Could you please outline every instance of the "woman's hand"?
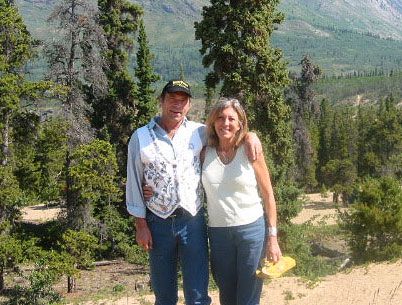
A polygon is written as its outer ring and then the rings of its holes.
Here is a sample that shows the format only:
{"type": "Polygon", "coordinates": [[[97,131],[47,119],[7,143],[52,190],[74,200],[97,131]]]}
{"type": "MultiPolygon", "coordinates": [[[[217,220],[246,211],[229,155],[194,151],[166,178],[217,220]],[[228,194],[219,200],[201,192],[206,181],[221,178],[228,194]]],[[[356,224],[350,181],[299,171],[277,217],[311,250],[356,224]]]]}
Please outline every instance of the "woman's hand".
{"type": "Polygon", "coordinates": [[[146,184],[144,186],[143,184],[142,191],[143,189],[143,194],[145,201],[149,201],[152,197],[153,195],[153,191],[152,187],[146,184]]]}
{"type": "Polygon", "coordinates": [[[278,262],[282,255],[276,236],[269,236],[267,242],[266,253],[266,257],[269,261],[273,261],[274,263],[278,262]]]}

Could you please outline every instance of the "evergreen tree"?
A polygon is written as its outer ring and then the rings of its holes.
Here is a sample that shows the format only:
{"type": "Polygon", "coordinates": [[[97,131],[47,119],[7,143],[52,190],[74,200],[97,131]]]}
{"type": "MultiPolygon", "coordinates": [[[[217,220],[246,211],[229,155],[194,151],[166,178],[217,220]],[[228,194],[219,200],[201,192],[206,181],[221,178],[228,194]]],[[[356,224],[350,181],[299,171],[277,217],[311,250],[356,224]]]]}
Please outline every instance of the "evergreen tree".
{"type": "Polygon", "coordinates": [[[291,105],[293,116],[293,137],[295,142],[296,180],[301,186],[305,186],[308,190],[312,190],[317,184],[315,175],[316,171],[318,138],[316,122],[319,115],[319,106],[315,98],[315,94],[312,86],[319,77],[321,72],[319,68],[313,64],[309,56],[305,55],[300,63],[302,66],[300,77],[295,77],[288,93],[288,101],[291,105]]]}
{"type": "MultiPolygon", "coordinates": [[[[0,143],[1,147],[0,158],[0,198],[0,234],[7,234],[11,229],[8,230],[4,229],[12,227],[18,216],[18,208],[22,202],[22,196],[18,181],[14,174],[16,167],[16,159],[11,148],[11,144],[13,137],[18,138],[18,128],[22,126],[12,126],[19,120],[15,119],[22,113],[21,106],[23,101],[34,101],[47,95],[51,95],[54,88],[51,82],[30,82],[25,80],[23,72],[23,68],[33,54],[33,45],[31,37],[24,24],[22,18],[15,6],[10,5],[8,1],[0,0],[0,143]]],[[[31,138],[29,126],[29,123],[22,133],[26,140],[31,138]]]]}
{"type": "Polygon", "coordinates": [[[75,258],[65,252],[57,252],[53,250],[45,251],[40,249],[32,242],[23,242],[28,245],[23,245],[22,253],[31,252],[31,257],[28,256],[31,260],[32,269],[21,274],[20,275],[26,284],[27,285],[16,285],[14,288],[14,292],[10,297],[8,304],[19,304],[23,305],[27,304],[32,305],[53,304],[57,304],[61,302],[62,296],[53,288],[60,280],[65,275],[70,276],[76,274],[77,271],[74,267],[74,262],[75,258]],[[32,252],[32,247],[36,248],[32,252]]]}
{"type": "Polygon", "coordinates": [[[63,115],[68,124],[67,134],[68,144],[65,164],[67,173],[64,177],[66,182],[66,189],[65,193],[68,224],[75,228],[70,216],[74,215],[78,219],[84,219],[91,212],[80,208],[81,206],[74,193],[74,187],[69,174],[71,163],[71,156],[76,148],[83,144],[88,143],[93,139],[94,135],[88,116],[92,111],[87,100],[88,98],[99,99],[107,92],[107,80],[104,70],[105,63],[100,53],[107,48],[103,30],[97,23],[98,14],[93,2],[85,0],[62,0],[54,9],[48,21],[56,26],[60,39],[52,42],[46,51],[49,65],[49,78],[67,88],[67,94],[62,98],[63,110],[63,115]]]}
{"type": "Polygon", "coordinates": [[[320,105],[320,114],[318,124],[319,135],[318,156],[318,161],[317,172],[316,176],[320,184],[324,183],[323,182],[323,175],[321,169],[330,159],[330,139],[331,127],[333,115],[334,110],[332,106],[328,101],[328,100],[323,99],[320,105]]]}
{"type": "Polygon", "coordinates": [[[380,101],[374,118],[365,121],[367,125],[359,129],[362,134],[359,136],[363,139],[360,143],[359,151],[361,154],[359,157],[360,175],[370,175],[374,177],[393,176],[400,178],[401,174],[402,136],[402,111],[396,107],[396,103],[394,98],[391,96],[380,101]]]}
{"type": "Polygon", "coordinates": [[[399,176],[401,174],[402,146],[402,111],[396,107],[396,101],[391,95],[380,102],[377,118],[379,118],[373,122],[373,132],[372,137],[377,140],[373,140],[373,147],[374,151],[379,157],[381,162],[381,166],[378,173],[382,176],[399,176]]]}
{"type": "Polygon", "coordinates": [[[105,141],[99,140],[94,140],[93,142],[81,146],[72,153],[71,158],[71,163],[67,174],[71,183],[71,195],[75,203],[73,207],[67,210],[67,215],[68,227],[77,230],[83,230],[92,233],[99,224],[99,218],[102,222],[102,214],[106,207],[114,204],[120,201],[120,191],[117,184],[117,163],[114,150],[111,144],[105,141]]]}
{"type": "Polygon", "coordinates": [[[319,171],[320,182],[330,188],[334,193],[334,201],[338,203],[338,198],[342,193],[342,199],[346,204],[353,187],[353,183],[357,180],[357,132],[355,116],[355,111],[351,108],[340,107],[331,111],[325,110],[324,115],[331,115],[330,121],[328,118],[321,118],[320,127],[320,150],[319,155],[320,159],[319,162],[320,166],[319,171]]]}
{"type": "Polygon", "coordinates": [[[399,181],[390,177],[382,177],[377,179],[369,178],[365,179],[361,184],[356,187],[355,193],[355,200],[351,208],[342,215],[342,226],[347,232],[347,241],[350,248],[353,259],[360,263],[376,260],[377,261],[389,260],[402,257],[402,189],[399,181]]]}
{"type": "Polygon", "coordinates": [[[49,65],[49,78],[69,89],[63,100],[63,113],[69,125],[68,134],[70,151],[80,144],[89,142],[93,138],[93,134],[88,117],[91,112],[89,105],[86,101],[87,95],[97,99],[102,97],[107,92],[107,80],[103,70],[106,64],[100,54],[106,47],[103,30],[97,23],[97,13],[96,8],[91,1],[83,0],[62,0],[54,9],[48,20],[56,29],[60,38],[52,42],[47,48],[46,52],[49,65]]]}
{"type": "Polygon", "coordinates": [[[6,273],[6,268],[12,268],[14,267],[23,260],[23,251],[21,245],[21,241],[9,236],[4,236],[0,235],[0,292],[2,292],[5,287],[5,282],[4,277],[6,273]]]}
{"type": "Polygon", "coordinates": [[[281,51],[273,47],[270,42],[270,38],[276,26],[283,21],[284,15],[276,10],[279,0],[212,0],[210,6],[203,8],[202,21],[195,23],[195,38],[202,41],[200,52],[203,56],[203,66],[211,69],[205,79],[208,104],[215,90],[220,86],[220,94],[229,97],[236,97],[242,101],[252,129],[257,130],[265,149],[275,187],[275,196],[279,204],[278,213],[280,221],[284,223],[290,223],[290,219],[300,212],[302,203],[299,199],[300,190],[292,185],[291,170],[294,158],[290,120],[290,107],[285,103],[284,89],[289,83],[288,72],[281,51]]]}
{"type": "MultiPolygon", "coordinates": [[[[78,270],[81,269],[87,269],[91,267],[94,261],[94,255],[97,248],[99,247],[97,243],[97,239],[93,236],[84,231],[76,231],[69,229],[62,236],[61,248],[68,254],[68,256],[72,258],[74,268],[78,270]]],[[[70,274],[67,278],[67,292],[70,293],[74,291],[76,287],[74,274],[70,274]]]]}
{"type": "Polygon", "coordinates": [[[38,163],[36,162],[37,146],[36,147],[40,128],[40,118],[35,112],[29,111],[25,111],[19,113],[14,116],[12,125],[13,127],[13,153],[15,160],[14,173],[19,183],[21,189],[28,197],[32,201],[37,199],[39,187],[39,176],[38,163]]]}
{"type": "Polygon", "coordinates": [[[377,170],[380,166],[380,161],[377,155],[373,152],[371,140],[372,126],[373,122],[375,122],[377,114],[374,106],[370,105],[369,106],[359,105],[357,118],[358,134],[358,158],[357,162],[358,174],[359,177],[368,177],[366,176],[374,177],[378,176],[377,174],[377,170]]]}
{"type": "Polygon", "coordinates": [[[157,102],[154,96],[155,91],[152,87],[153,83],[159,80],[159,76],[154,73],[151,62],[154,57],[151,53],[148,44],[148,42],[144,24],[141,19],[139,26],[139,30],[137,42],[138,42],[137,63],[137,67],[135,70],[135,75],[138,79],[137,88],[138,86],[137,101],[136,126],[141,126],[147,124],[149,121],[155,114],[157,110],[157,102]]]}
{"type": "Polygon", "coordinates": [[[342,195],[342,200],[345,205],[349,202],[349,197],[353,190],[354,184],[357,178],[357,173],[355,164],[350,161],[350,159],[332,159],[326,163],[326,164],[321,170],[323,174],[323,181],[328,188],[333,191],[333,201],[338,204],[339,200],[339,195],[342,195]]]}
{"type": "Polygon", "coordinates": [[[12,230],[15,225],[16,220],[21,216],[19,209],[22,204],[22,193],[19,187],[17,179],[13,173],[10,165],[2,165],[0,168],[0,235],[8,235],[12,230]]]}
{"type": "Polygon", "coordinates": [[[308,119],[317,117],[319,114],[319,105],[315,98],[315,93],[313,88],[313,84],[318,80],[321,74],[320,68],[312,63],[311,56],[305,55],[300,63],[302,67],[300,78],[298,79],[297,84],[298,94],[302,102],[301,109],[302,107],[302,115],[308,119]]]}
{"type": "Polygon", "coordinates": [[[21,70],[32,55],[32,39],[23,22],[22,18],[15,7],[11,5],[5,0],[0,0],[0,112],[1,150],[0,161],[3,166],[8,163],[10,151],[10,137],[12,116],[20,110],[20,100],[24,92],[25,85],[21,70]]]}
{"type": "Polygon", "coordinates": [[[203,56],[203,66],[212,68],[205,80],[206,87],[214,89],[221,84],[221,95],[239,97],[243,102],[249,117],[251,127],[258,130],[269,151],[268,155],[273,161],[276,167],[275,181],[280,177],[284,178],[292,162],[292,152],[291,135],[289,121],[289,108],[284,101],[284,88],[288,83],[288,73],[281,51],[272,47],[269,40],[277,24],[282,23],[283,15],[276,10],[279,0],[262,1],[250,0],[245,1],[233,0],[229,1],[221,0],[214,0],[209,7],[204,7],[202,12],[203,20],[195,23],[195,35],[197,40],[201,40],[202,47],[200,51],[203,56]]]}
{"type": "Polygon", "coordinates": [[[210,87],[206,87],[205,100],[204,118],[207,118],[213,104],[213,101],[214,89],[210,87]]]}
{"type": "Polygon", "coordinates": [[[42,123],[36,143],[36,154],[35,161],[39,178],[37,194],[40,200],[50,203],[53,202],[59,202],[65,189],[65,161],[67,150],[67,130],[68,130],[66,122],[60,118],[55,118],[42,123]]]}
{"type": "Polygon", "coordinates": [[[107,44],[107,50],[104,55],[107,61],[107,68],[105,68],[109,86],[109,91],[106,97],[99,99],[94,99],[92,102],[94,113],[92,117],[92,124],[99,132],[100,137],[109,140],[116,146],[120,172],[124,176],[126,165],[126,161],[127,145],[129,137],[136,126],[136,119],[137,111],[135,101],[137,93],[136,85],[128,70],[129,56],[129,52],[132,48],[134,43],[134,36],[138,28],[140,17],[142,13],[141,7],[126,0],[98,0],[98,5],[100,12],[100,24],[103,28],[105,32],[107,44]]]}

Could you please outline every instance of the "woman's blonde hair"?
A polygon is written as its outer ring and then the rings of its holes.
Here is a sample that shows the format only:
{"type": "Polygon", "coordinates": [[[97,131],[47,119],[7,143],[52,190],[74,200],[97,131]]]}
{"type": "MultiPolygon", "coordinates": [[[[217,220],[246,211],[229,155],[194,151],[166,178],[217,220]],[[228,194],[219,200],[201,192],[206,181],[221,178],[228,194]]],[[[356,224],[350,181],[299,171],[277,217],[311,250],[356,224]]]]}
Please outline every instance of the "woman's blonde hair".
{"type": "Polygon", "coordinates": [[[213,105],[206,121],[207,133],[208,145],[216,148],[219,144],[219,139],[216,133],[214,125],[216,120],[223,110],[229,107],[233,108],[236,112],[238,116],[240,128],[236,135],[235,144],[237,148],[240,145],[248,131],[248,124],[246,115],[244,109],[238,100],[233,98],[220,98],[217,103],[213,105]]]}

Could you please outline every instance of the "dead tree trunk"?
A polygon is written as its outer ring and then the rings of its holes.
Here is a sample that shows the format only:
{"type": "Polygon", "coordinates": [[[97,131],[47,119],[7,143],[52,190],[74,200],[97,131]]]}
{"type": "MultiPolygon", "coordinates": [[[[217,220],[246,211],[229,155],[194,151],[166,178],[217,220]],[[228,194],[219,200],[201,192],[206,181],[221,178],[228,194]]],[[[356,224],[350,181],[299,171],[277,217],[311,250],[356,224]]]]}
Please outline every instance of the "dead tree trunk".
{"type": "Polygon", "coordinates": [[[9,150],[9,126],[10,118],[10,114],[9,112],[4,115],[4,124],[3,128],[1,132],[2,136],[2,141],[1,150],[2,154],[1,165],[5,166],[8,162],[9,150]]]}
{"type": "Polygon", "coordinates": [[[76,281],[74,277],[70,276],[68,276],[67,279],[68,283],[68,287],[67,292],[69,293],[73,293],[71,292],[75,291],[76,287],[76,281]]]}

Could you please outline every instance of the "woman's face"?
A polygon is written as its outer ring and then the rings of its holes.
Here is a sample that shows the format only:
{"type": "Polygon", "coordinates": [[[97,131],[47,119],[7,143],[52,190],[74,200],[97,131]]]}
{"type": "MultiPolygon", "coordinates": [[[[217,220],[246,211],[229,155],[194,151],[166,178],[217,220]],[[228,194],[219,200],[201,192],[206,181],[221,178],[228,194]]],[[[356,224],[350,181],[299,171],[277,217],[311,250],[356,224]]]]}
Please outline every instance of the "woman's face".
{"type": "Polygon", "coordinates": [[[232,140],[235,138],[236,134],[240,129],[240,124],[238,114],[232,107],[228,107],[223,109],[223,110],[218,116],[214,124],[215,131],[220,141],[223,140],[232,140]]]}

